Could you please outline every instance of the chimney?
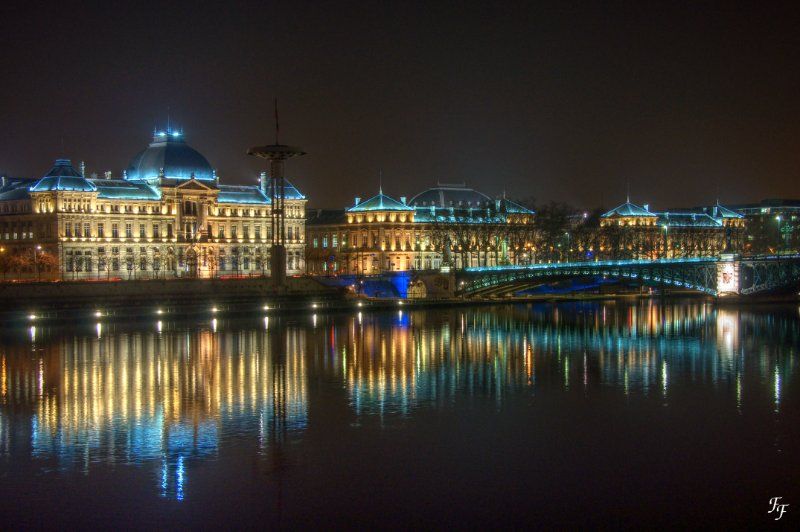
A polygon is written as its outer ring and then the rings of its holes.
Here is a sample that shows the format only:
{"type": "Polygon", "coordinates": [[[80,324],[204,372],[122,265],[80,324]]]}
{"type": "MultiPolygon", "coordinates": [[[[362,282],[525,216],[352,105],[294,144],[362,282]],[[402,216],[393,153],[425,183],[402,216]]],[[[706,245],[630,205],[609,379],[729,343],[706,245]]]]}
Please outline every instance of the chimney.
{"type": "Polygon", "coordinates": [[[354,205],[358,205],[361,201],[361,198],[359,197],[355,197],[354,201],[354,205]]]}
{"type": "Polygon", "coordinates": [[[406,205],[407,199],[407,197],[406,196],[402,196],[401,195],[400,200],[403,205],[406,205]]]}

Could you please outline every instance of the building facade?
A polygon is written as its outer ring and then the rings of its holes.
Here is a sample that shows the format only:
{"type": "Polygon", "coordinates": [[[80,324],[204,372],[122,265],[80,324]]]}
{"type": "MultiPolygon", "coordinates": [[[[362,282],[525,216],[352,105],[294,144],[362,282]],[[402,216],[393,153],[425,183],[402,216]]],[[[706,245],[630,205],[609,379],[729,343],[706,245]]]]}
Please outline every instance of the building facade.
{"type": "Polygon", "coordinates": [[[622,259],[647,259],[716,256],[724,252],[742,252],[746,224],[744,216],[719,204],[691,211],[676,211],[652,212],[647,204],[640,206],[627,201],[619,206],[603,214],[600,219],[597,247],[601,258],[622,259]]]}
{"type": "Polygon", "coordinates": [[[404,196],[396,200],[379,190],[378,194],[364,201],[357,197],[352,206],[342,210],[310,211],[307,229],[306,252],[309,274],[327,274],[371,275],[394,271],[427,270],[450,266],[456,268],[518,263],[522,260],[534,212],[505,198],[495,199],[463,185],[439,185],[414,196],[409,202],[404,196]]]}
{"type": "MultiPolygon", "coordinates": [[[[263,172],[257,185],[224,185],[205,157],[185,143],[181,131],[156,132],[151,144],[134,157],[121,178],[88,178],[65,159],[60,159],[43,178],[4,178],[0,187],[0,268],[5,278],[80,279],[129,279],[265,275],[269,273],[269,253],[271,238],[270,182],[263,172]]],[[[305,271],[305,196],[290,183],[285,190],[286,212],[287,269],[289,274],[299,274],[305,271]]]]}
{"type": "Polygon", "coordinates": [[[758,203],[744,204],[732,206],[736,211],[745,217],[747,224],[747,230],[744,244],[746,252],[755,253],[796,253],[800,248],[800,200],[794,199],[765,199],[758,203]]]}

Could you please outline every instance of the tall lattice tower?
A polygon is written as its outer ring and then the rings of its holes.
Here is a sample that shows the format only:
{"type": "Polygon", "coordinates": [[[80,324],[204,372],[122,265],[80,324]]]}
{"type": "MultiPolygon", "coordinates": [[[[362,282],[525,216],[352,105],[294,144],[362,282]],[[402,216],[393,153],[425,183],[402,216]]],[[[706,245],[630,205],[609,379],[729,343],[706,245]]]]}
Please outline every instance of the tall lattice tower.
{"type": "Polygon", "coordinates": [[[286,237],[285,224],[285,190],[284,163],[286,159],[304,155],[302,148],[280,144],[279,139],[279,125],[276,99],[275,104],[275,144],[253,147],[248,150],[247,154],[268,160],[268,174],[271,205],[271,256],[270,260],[271,276],[273,284],[276,288],[286,286],[286,254],[285,241],[286,237]]]}

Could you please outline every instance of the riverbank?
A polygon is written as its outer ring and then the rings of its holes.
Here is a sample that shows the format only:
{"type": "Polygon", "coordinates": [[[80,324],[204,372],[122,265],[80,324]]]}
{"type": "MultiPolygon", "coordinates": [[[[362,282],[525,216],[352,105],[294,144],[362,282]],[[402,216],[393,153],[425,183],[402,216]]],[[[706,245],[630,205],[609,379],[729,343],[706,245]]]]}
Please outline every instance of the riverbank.
{"type": "Polygon", "coordinates": [[[723,306],[797,303],[800,299],[796,296],[729,297],[720,299],[689,291],[658,295],[633,293],[575,294],[553,294],[508,298],[474,298],[410,299],[357,297],[344,291],[322,286],[310,277],[289,278],[286,289],[275,291],[267,278],[256,278],[225,280],[201,280],[135,281],[123,283],[32,283],[0,286],[0,298],[3,302],[0,319],[9,324],[59,322],[112,321],[154,319],[170,320],[223,317],[286,315],[302,313],[325,313],[396,309],[405,310],[462,306],[483,306],[517,304],[651,300],[656,301],[696,299],[723,306]]]}

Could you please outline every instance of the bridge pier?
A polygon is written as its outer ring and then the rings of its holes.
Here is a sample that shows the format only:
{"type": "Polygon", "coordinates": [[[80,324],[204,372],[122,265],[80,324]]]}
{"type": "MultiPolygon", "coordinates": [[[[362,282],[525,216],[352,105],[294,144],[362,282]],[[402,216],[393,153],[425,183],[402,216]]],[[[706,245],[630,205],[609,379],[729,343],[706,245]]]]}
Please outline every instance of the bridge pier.
{"type": "Polygon", "coordinates": [[[739,295],[741,290],[740,279],[740,257],[735,254],[722,254],[717,265],[717,297],[722,297],[735,295],[739,295]]]}

